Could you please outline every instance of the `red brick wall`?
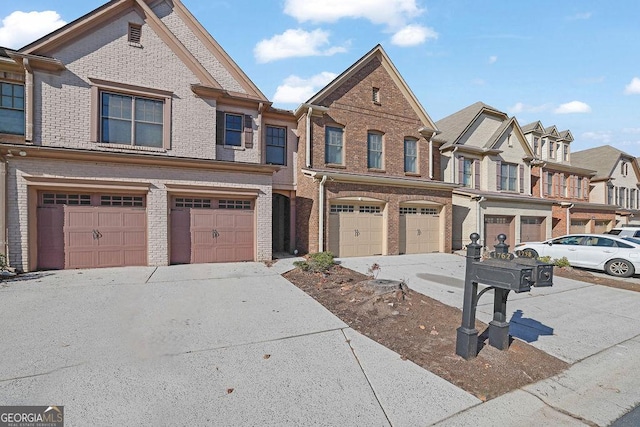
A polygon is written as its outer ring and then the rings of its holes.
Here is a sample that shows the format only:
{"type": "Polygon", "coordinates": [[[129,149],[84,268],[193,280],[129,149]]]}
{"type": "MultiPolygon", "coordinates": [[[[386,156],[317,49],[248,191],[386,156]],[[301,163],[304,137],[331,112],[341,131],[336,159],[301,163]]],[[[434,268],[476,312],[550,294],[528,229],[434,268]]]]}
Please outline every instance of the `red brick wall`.
{"type": "MultiPolygon", "coordinates": [[[[570,220],[586,220],[590,221],[586,230],[586,232],[591,233],[595,232],[595,221],[602,220],[612,221],[612,225],[615,225],[615,211],[608,212],[596,211],[592,211],[587,208],[574,208],[571,209],[570,216],[570,220]]],[[[553,225],[552,230],[552,237],[558,237],[567,234],[567,208],[555,204],[552,208],[553,225]]]]}

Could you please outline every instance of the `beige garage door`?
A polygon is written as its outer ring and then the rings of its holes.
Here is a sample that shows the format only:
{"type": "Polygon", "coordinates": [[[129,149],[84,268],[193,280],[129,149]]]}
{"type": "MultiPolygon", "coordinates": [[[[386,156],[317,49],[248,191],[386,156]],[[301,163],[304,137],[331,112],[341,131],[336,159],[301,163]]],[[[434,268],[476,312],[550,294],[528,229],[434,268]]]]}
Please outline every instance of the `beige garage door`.
{"type": "Polygon", "coordinates": [[[606,233],[609,229],[609,227],[610,221],[606,220],[596,220],[594,225],[595,227],[594,232],[597,234],[601,234],[606,233]]]}
{"type": "Polygon", "coordinates": [[[332,204],[330,208],[329,229],[329,249],[335,256],[344,257],[365,256],[382,254],[383,224],[382,206],[370,205],[342,204],[332,204]]]}
{"type": "Polygon", "coordinates": [[[573,218],[570,223],[570,234],[578,234],[587,232],[587,228],[589,221],[590,220],[582,219],[577,219],[573,220],[573,218]]]}
{"type": "Polygon", "coordinates": [[[171,211],[171,264],[254,261],[254,217],[253,202],[249,200],[221,200],[209,198],[198,198],[176,197],[173,201],[173,207],[171,211]]]}
{"type": "Polygon", "coordinates": [[[39,206],[37,211],[38,233],[38,269],[58,269],[91,268],[125,266],[138,266],[147,265],[146,210],[144,206],[144,196],[139,195],[72,194],[64,193],[40,193],[39,198],[39,206]]]}
{"type": "Polygon", "coordinates": [[[440,209],[428,207],[400,207],[400,242],[400,254],[412,254],[438,252],[440,248],[440,238],[442,234],[440,227],[440,209]]]}

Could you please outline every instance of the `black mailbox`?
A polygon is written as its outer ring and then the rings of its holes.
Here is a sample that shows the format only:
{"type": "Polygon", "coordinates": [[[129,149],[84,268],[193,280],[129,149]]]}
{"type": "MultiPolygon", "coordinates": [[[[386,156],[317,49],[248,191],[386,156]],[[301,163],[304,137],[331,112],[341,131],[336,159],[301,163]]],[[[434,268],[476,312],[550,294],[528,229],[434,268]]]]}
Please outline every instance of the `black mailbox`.
{"type": "Polygon", "coordinates": [[[471,279],[480,283],[498,288],[515,291],[517,293],[530,291],[533,278],[533,268],[521,264],[517,264],[512,261],[507,261],[495,259],[491,259],[480,262],[474,262],[474,277],[471,279]]]}
{"type": "Polygon", "coordinates": [[[515,258],[513,262],[522,265],[531,266],[533,270],[531,280],[532,278],[532,286],[537,287],[549,287],[553,285],[553,265],[538,260],[533,258],[526,257],[522,257],[516,251],[517,258],[515,258]]]}
{"type": "Polygon", "coordinates": [[[490,254],[491,258],[481,262],[481,253],[482,247],[478,242],[480,237],[476,232],[470,236],[471,242],[467,247],[467,258],[465,274],[465,282],[462,318],[462,325],[457,329],[456,354],[468,360],[477,355],[478,331],[475,327],[475,318],[477,303],[481,295],[488,290],[493,289],[494,295],[494,314],[493,319],[489,324],[489,345],[505,351],[509,345],[509,323],[506,316],[506,305],[509,292],[513,291],[517,293],[530,291],[531,286],[552,286],[553,276],[553,265],[541,262],[533,258],[533,253],[522,252],[517,259],[508,250],[509,245],[505,244],[506,235],[501,234],[497,237],[499,242],[495,247],[495,251],[490,254]],[[478,284],[489,285],[478,294],[478,284]]]}

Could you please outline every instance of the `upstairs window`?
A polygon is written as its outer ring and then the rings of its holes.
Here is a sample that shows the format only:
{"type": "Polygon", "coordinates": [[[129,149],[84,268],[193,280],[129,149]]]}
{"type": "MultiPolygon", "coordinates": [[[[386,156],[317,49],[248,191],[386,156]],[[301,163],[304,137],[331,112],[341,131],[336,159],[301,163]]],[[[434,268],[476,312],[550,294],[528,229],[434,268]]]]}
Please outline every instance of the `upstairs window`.
{"type": "Polygon", "coordinates": [[[225,145],[235,146],[240,147],[242,144],[243,120],[243,115],[231,114],[227,113],[225,116],[225,137],[224,141],[225,145]]]}
{"type": "Polygon", "coordinates": [[[471,159],[464,159],[462,163],[462,176],[463,178],[461,183],[466,187],[473,187],[473,169],[474,161],[471,159]]]}
{"type": "Polygon", "coordinates": [[[417,141],[414,139],[404,139],[404,171],[407,173],[417,173],[417,141]]]}
{"type": "Polygon", "coordinates": [[[564,144],[563,149],[563,160],[564,162],[568,162],[569,160],[569,146],[568,144],[564,144]]]}
{"type": "Polygon", "coordinates": [[[517,191],[517,165],[513,164],[503,163],[501,165],[500,189],[504,191],[517,191]]]}
{"type": "Polygon", "coordinates": [[[266,161],[268,164],[285,165],[286,151],[286,129],[282,127],[266,126],[266,161]]]}
{"type": "Polygon", "coordinates": [[[576,197],[578,198],[582,198],[583,196],[582,188],[583,184],[583,180],[579,177],[578,176],[574,179],[576,179],[576,197]]]}
{"type": "Polygon", "coordinates": [[[546,194],[551,195],[553,194],[553,173],[549,172],[546,172],[546,194]]]}
{"type": "Polygon", "coordinates": [[[0,82],[0,91],[1,95],[0,102],[0,133],[20,135],[25,135],[24,97],[24,86],[21,84],[16,84],[5,82],[0,82]]]}
{"type": "Polygon", "coordinates": [[[561,178],[561,196],[566,197],[567,197],[567,177],[566,175],[562,175],[561,178]]]}
{"type": "Polygon", "coordinates": [[[325,163],[334,164],[343,165],[343,129],[334,127],[326,127],[325,136],[325,163]]]}
{"type": "Polygon", "coordinates": [[[555,144],[553,141],[549,141],[549,158],[554,159],[555,159],[556,155],[556,151],[555,153],[556,148],[555,144]]]}
{"type": "Polygon", "coordinates": [[[382,150],[383,146],[382,139],[382,135],[378,133],[368,133],[368,168],[373,169],[383,169],[382,158],[382,150]]]}
{"type": "Polygon", "coordinates": [[[163,119],[164,102],[160,100],[106,92],[101,92],[101,109],[100,113],[101,123],[101,142],[151,147],[163,147],[164,124],[163,119]]]}
{"type": "Polygon", "coordinates": [[[534,137],[533,147],[533,151],[535,156],[539,156],[540,152],[539,139],[540,138],[534,137]]]}
{"type": "Polygon", "coordinates": [[[622,162],[621,165],[621,174],[626,177],[628,173],[628,163],[624,162],[622,162]]]}

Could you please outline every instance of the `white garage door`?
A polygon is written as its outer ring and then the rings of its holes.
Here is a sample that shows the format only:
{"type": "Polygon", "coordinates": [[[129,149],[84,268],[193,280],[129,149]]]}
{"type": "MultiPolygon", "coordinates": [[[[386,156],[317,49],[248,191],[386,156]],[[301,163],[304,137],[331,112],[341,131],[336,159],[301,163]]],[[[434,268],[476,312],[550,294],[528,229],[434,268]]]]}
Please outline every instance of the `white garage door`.
{"type": "Polygon", "coordinates": [[[342,204],[332,204],[330,208],[329,229],[329,249],[335,256],[344,257],[365,256],[382,254],[383,224],[382,206],[370,205],[342,204]]]}

